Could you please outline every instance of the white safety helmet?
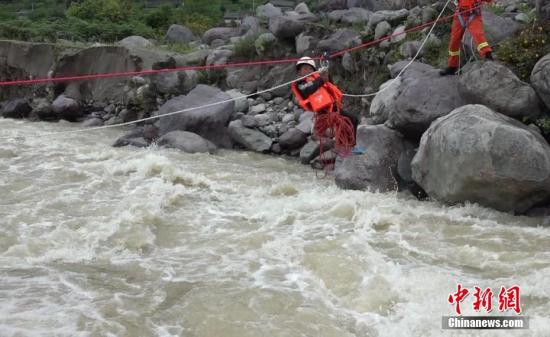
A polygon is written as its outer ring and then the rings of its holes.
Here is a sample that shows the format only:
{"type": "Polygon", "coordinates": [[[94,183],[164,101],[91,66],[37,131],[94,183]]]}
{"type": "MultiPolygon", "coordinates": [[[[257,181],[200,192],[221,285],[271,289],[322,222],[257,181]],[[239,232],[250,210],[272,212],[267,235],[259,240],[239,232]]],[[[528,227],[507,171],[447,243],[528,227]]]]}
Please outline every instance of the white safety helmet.
{"type": "Polygon", "coordinates": [[[300,66],[300,65],[305,64],[310,65],[315,70],[317,70],[316,64],[314,60],[310,57],[305,56],[305,57],[300,58],[296,64],[296,66],[297,70],[300,66]]]}

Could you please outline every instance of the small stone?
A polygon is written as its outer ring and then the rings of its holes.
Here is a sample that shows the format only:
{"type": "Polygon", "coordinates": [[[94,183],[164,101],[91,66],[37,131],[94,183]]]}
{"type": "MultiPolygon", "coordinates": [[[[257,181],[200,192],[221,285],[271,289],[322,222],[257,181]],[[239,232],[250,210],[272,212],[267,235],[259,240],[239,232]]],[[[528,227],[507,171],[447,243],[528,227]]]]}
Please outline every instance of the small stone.
{"type": "Polygon", "coordinates": [[[273,101],[273,102],[275,105],[279,105],[283,104],[284,100],[284,98],[280,97],[276,97],[273,101]]]}
{"type": "Polygon", "coordinates": [[[398,26],[394,31],[392,35],[394,35],[391,39],[391,43],[398,43],[402,41],[406,38],[407,34],[405,32],[406,27],[404,26],[398,26]]]}
{"type": "Polygon", "coordinates": [[[144,78],[140,76],[136,76],[131,79],[131,83],[134,88],[136,88],[144,85],[147,84],[147,80],[144,78]]]}
{"type": "Polygon", "coordinates": [[[112,116],[109,120],[105,121],[104,125],[110,125],[121,124],[122,122],[122,120],[117,116],[112,116]]]}
{"type": "Polygon", "coordinates": [[[382,21],[376,25],[374,38],[377,39],[378,39],[388,34],[391,30],[391,25],[386,21],[382,21]]]}
{"type": "Polygon", "coordinates": [[[258,126],[258,122],[256,118],[254,116],[250,115],[243,115],[245,116],[241,117],[241,121],[243,126],[249,128],[254,128],[258,126]]]}
{"type": "Polygon", "coordinates": [[[112,114],[114,113],[116,108],[114,104],[109,104],[109,105],[105,107],[104,111],[108,114],[112,114]]]}
{"type": "Polygon", "coordinates": [[[277,143],[273,143],[271,147],[271,152],[272,152],[276,154],[280,154],[282,151],[280,145],[277,143]]]}
{"type": "Polygon", "coordinates": [[[266,105],[264,104],[259,104],[251,107],[249,111],[249,114],[255,115],[260,114],[266,111],[266,105]]]}
{"type": "Polygon", "coordinates": [[[530,20],[528,15],[524,13],[520,13],[516,15],[514,19],[519,22],[526,23],[528,23],[530,20]]]}
{"type": "Polygon", "coordinates": [[[92,118],[85,120],[82,124],[83,127],[96,127],[104,125],[104,123],[103,119],[93,117],[95,118],[92,118]]]}
{"type": "Polygon", "coordinates": [[[253,118],[255,118],[257,122],[257,125],[261,127],[264,126],[268,125],[276,121],[277,117],[276,114],[270,113],[266,113],[262,114],[254,115],[253,118]]]}
{"type": "Polygon", "coordinates": [[[272,99],[273,97],[272,93],[268,92],[263,92],[265,93],[261,93],[260,96],[266,101],[268,101],[272,99]]]}
{"type": "Polygon", "coordinates": [[[296,115],[288,113],[290,114],[285,114],[282,119],[283,124],[284,123],[288,123],[295,120],[295,116],[296,115]]]}

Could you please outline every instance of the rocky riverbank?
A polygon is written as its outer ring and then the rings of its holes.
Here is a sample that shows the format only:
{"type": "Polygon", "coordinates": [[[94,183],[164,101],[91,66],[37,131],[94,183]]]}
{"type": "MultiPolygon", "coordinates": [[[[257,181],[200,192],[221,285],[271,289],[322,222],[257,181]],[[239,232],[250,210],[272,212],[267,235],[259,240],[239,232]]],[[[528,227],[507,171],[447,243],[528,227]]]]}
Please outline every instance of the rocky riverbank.
{"type": "MultiPolygon", "coordinates": [[[[538,212],[550,201],[550,149],[547,131],[533,122],[547,117],[550,106],[550,54],[540,57],[532,71],[528,84],[502,63],[473,61],[464,66],[461,76],[441,78],[434,66],[434,53],[447,48],[442,40],[448,32],[444,26],[431,36],[426,51],[398,79],[394,78],[416,52],[427,31],[392,38],[378,47],[355,54],[347,53],[333,62],[331,70],[335,82],[347,93],[367,93],[386,88],[371,100],[346,99],[346,109],[362,117],[357,143],[367,149],[366,154],[336,159],[335,181],[341,188],[377,191],[408,190],[420,197],[427,196],[450,204],[474,202],[500,210],[519,213],[538,212]]],[[[315,165],[320,160],[319,145],[311,136],[314,114],[302,110],[291,100],[289,87],[258,94],[254,93],[294,79],[294,64],[268,67],[229,68],[223,70],[167,72],[155,75],[3,88],[0,94],[0,111],[3,117],[51,121],[65,119],[89,127],[118,124],[222,101],[228,102],[161,118],[139,125],[115,142],[115,146],[148,146],[151,142],[188,152],[215,152],[217,148],[239,148],[258,152],[297,157],[302,163],[315,165]]],[[[246,60],[246,56],[267,59],[341,50],[434,19],[445,2],[430,4],[424,1],[328,1],[314,14],[304,3],[285,13],[270,4],[259,6],[255,17],[246,17],[240,26],[211,28],[199,39],[184,27],[175,25],[168,30],[166,40],[189,45],[191,51],[185,54],[175,53],[140,37],[129,37],[114,45],[83,46],[0,41],[0,80],[71,76],[77,74],[128,72],[198,65],[213,65],[246,60]]],[[[488,37],[493,44],[513,38],[538,11],[541,19],[548,18],[548,3],[543,1],[508,1],[498,1],[503,12],[484,11],[488,37]]],[[[444,63],[444,57],[436,60],[437,65],[444,63]]]]}

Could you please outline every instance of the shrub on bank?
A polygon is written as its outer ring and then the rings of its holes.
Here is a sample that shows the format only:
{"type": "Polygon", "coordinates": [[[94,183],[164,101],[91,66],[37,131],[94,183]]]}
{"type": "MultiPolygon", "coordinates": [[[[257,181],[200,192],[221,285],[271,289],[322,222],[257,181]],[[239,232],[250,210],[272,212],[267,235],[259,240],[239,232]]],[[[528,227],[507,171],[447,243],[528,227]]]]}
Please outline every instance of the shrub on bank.
{"type": "Polygon", "coordinates": [[[535,22],[529,25],[524,29],[515,37],[507,40],[497,47],[497,56],[499,60],[505,63],[513,69],[518,76],[524,81],[528,81],[532,70],[538,60],[550,52],[550,22],[535,22]]]}

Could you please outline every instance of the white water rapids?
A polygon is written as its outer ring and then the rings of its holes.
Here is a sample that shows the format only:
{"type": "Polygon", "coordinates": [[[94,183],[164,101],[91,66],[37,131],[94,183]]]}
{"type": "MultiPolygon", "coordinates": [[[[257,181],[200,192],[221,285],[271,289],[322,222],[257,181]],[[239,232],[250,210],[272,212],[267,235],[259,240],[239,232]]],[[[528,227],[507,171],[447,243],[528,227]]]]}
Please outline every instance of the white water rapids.
{"type": "MultiPolygon", "coordinates": [[[[513,216],[474,205],[447,207],[435,202],[421,202],[402,194],[383,194],[339,190],[330,179],[318,180],[311,168],[280,158],[238,151],[221,151],[218,155],[188,154],[166,149],[111,148],[111,144],[123,132],[111,129],[52,138],[32,138],[0,141],[0,336],[134,336],[242,337],[461,336],[550,336],[550,230],[547,219],[513,216]],[[474,286],[491,287],[496,294],[501,286],[520,285],[522,313],[530,317],[530,330],[441,330],[441,316],[454,315],[454,307],[446,301],[449,294],[456,291],[457,282],[472,290],[474,286]]],[[[35,123],[0,119],[0,133],[52,131],[76,128],[68,123],[35,123]]],[[[463,315],[474,314],[471,295],[462,305],[463,315]]],[[[499,314],[495,302],[492,314],[499,314]]]]}

